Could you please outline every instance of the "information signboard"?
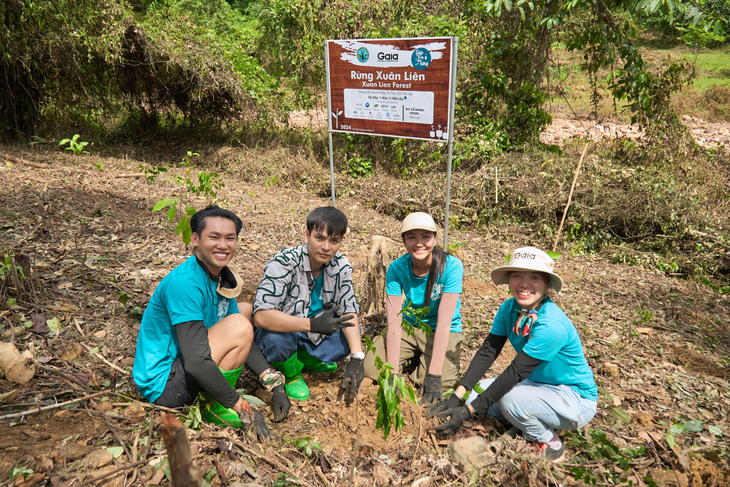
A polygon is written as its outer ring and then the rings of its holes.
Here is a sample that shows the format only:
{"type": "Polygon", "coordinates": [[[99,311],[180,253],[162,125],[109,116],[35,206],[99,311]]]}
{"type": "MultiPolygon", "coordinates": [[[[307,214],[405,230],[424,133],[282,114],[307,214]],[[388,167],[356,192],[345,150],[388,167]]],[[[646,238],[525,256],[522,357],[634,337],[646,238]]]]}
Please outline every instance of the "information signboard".
{"type": "Polygon", "coordinates": [[[453,126],[452,93],[455,78],[456,60],[454,38],[417,38],[349,40],[327,40],[326,45],[326,59],[329,126],[330,132],[343,132],[420,139],[444,142],[449,140],[449,129],[453,126]]]}

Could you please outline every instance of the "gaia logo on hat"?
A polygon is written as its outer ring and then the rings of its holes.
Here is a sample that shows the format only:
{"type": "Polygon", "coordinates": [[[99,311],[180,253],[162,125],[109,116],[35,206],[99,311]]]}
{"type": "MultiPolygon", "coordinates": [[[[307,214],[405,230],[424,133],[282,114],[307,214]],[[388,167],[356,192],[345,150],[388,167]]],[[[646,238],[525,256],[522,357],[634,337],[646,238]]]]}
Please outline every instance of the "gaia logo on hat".
{"type": "Polygon", "coordinates": [[[552,288],[557,292],[561,291],[563,283],[562,278],[554,272],[554,261],[548,254],[541,250],[534,247],[523,247],[515,250],[509,260],[506,266],[498,267],[491,272],[491,279],[496,284],[508,284],[510,272],[515,271],[524,271],[541,272],[549,275],[552,288]]]}

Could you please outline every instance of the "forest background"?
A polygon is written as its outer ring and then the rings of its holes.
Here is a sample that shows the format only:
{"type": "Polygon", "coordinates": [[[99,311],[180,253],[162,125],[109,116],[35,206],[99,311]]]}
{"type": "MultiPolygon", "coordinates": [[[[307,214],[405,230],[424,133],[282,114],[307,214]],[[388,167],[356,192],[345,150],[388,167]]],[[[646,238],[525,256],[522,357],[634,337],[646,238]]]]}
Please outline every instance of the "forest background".
{"type": "MultiPolygon", "coordinates": [[[[730,117],[729,0],[676,1],[430,1],[266,0],[50,1],[6,0],[0,10],[0,134],[7,173],[70,183],[63,168],[75,168],[88,183],[104,187],[132,174],[149,231],[185,234],[186,214],[211,200],[251,209],[225,195],[240,183],[257,186],[245,191],[262,199],[253,212],[289,201],[291,213],[307,213],[291,200],[291,190],[326,204],[329,192],[324,62],[324,39],[458,36],[459,48],[451,215],[452,252],[478,255],[472,239],[527,244],[555,250],[577,266],[617,266],[625,275],[652,275],[666,286],[662,297],[688,300],[684,308],[691,309],[701,301],[706,312],[689,320],[673,303],[657,329],[694,336],[670,342],[710,360],[711,380],[725,385],[728,348],[730,161],[726,125],[730,117]],[[700,146],[686,122],[719,123],[721,137],[700,146]],[[544,134],[555,117],[575,121],[570,137],[545,142],[544,134]],[[588,127],[623,127],[598,140],[588,127]],[[698,295],[690,298],[677,291],[693,286],[698,295]],[[166,209],[171,223],[151,209],[166,209]]],[[[517,462],[473,473],[466,481],[524,483],[556,477],[585,483],[681,483],[681,473],[692,483],[690,455],[699,455],[727,476],[726,408],[724,387],[707,386],[715,408],[653,415],[660,437],[647,436],[653,451],[625,439],[634,414],[607,391],[608,427],[576,437],[571,445],[591,460],[545,474],[526,473],[517,462]]],[[[428,211],[443,221],[447,154],[445,144],[335,133],[334,152],[338,196],[389,228],[411,211],[428,211]]],[[[41,281],[54,278],[49,268],[22,266],[22,255],[41,255],[34,245],[53,240],[47,191],[27,188],[20,178],[3,197],[2,236],[3,330],[31,329],[33,312],[53,316],[53,297],[41,281]]],[[[618,330],[596,338],[613,346],[637,338],[659,320],[648,303],[632,303],[618,330]]],[[[118,306],[132,323],[144,306],[156,274],[139,290],[139,278],[127,287],[111,281],[111,317],[118,306]]],[[[36,475],[48,482],[54,469],[43,470],[31,454],[13,456],[1,474],[17,484],[36,475]]],[[[319,483],[311,450],[286,464],[297,464],[302,479],[319,483]]],[[[89,199],[95,217],[117,225],[140,224],[139,212],[128,222],[89,199]]],[[[464,476],[431,463],[431,477],[464,482],[464,476]]],[[[273,252],[281,240],[249,242],[248,249],[273,252]]],[[[587,342],[587,320],[577,304],[564,303],[585,318],[576,320],[587,342]]],[[[297,476],[260,473],[265,478],[287,483],[297,476]]],[[[370,462],[367,480],[377,484],[376,461],[370,462]]],[[[122,340],[114,355],[130,354],[130,342],[122,340]]],[[[208,480],[221,483],[232,474],[216,472],[208,480]]],[[[361,238],[379,232],[362,223],[361,238]]],[[[52,292],[73,291],[62,279],[52,292]]],[[[473,330],[474,348],[485,330],[473,330]]],[[[55,361],[74,360],[51,353],[55,361]]],[[[73,323],[73,312],[59,321],[73,323]]]]}

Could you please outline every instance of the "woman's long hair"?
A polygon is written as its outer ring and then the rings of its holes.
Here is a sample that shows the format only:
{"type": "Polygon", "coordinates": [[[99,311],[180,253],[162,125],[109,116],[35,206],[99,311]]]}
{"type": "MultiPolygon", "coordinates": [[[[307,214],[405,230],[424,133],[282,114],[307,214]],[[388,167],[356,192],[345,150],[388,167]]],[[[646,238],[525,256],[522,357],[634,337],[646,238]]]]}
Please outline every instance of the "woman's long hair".
{"type": "Polygon", "coordinates": [[[435,245],[432,251],[432,262],[429,271],[429,276],[427,282],[425,299],[424,300],[424,307],[429,306],[430,300],[434,285],[442,275],[444,271],[448,253],[443,250],[439,245],[435,245]]]}

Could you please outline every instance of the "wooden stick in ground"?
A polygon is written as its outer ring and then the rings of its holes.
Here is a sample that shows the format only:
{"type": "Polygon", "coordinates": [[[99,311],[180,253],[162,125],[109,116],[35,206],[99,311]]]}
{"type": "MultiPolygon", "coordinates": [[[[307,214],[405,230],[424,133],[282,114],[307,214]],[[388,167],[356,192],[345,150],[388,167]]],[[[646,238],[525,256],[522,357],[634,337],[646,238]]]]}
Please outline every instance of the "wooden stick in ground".
{"type": "Polygon", "coordinates": [[[203,478],[199,469],[193,464],[187,436],[183,425],[173,414],[167,413],[163,415],[163,425],[161,429],[162,436],[166,446],[170,468],[170,473],[172,478],[172,482],[175,487],[199,487],[202,483],[203,478]]]}
{"type": "Polygon", "coordinates": [[[75,403],[80,402],[100,396],[110,394],[111,391],[106,390],[100,392],[79,398],[51,405],[28,410],[21,412],[9,414],[0,417],[0,421],[7,419],[16,418],[38,413],[44,411],[60,408],[75,403]]]}
{"type": "Polygon", "coordinates": [[[575,171],[574,176],[569,193],[568,198],[561,220],[552,249],[553,252],[556,252],[558,242],[560,237],[561,231],[565,221],[572,198],[572,196],[583,161],[589,147],[591,144],[590,142],[585,145],[575,171]]]}

